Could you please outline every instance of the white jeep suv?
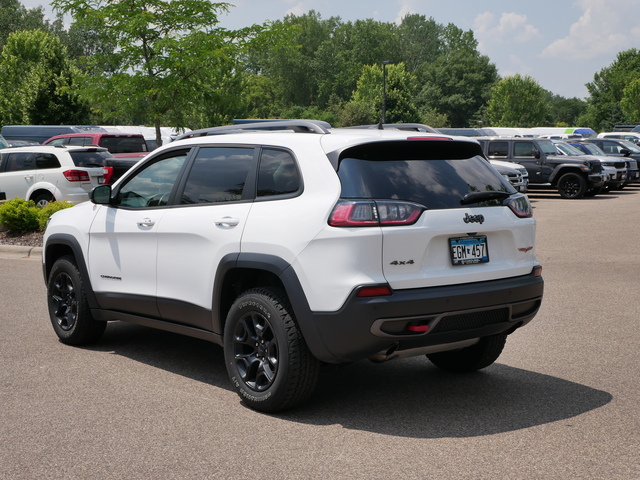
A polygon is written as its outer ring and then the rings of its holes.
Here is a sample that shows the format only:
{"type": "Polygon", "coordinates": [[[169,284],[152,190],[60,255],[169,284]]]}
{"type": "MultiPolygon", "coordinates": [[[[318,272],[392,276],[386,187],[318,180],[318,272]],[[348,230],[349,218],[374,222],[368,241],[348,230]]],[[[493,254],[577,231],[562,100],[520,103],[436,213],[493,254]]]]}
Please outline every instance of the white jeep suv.
{"type": "Polygon", "coordinates": [[[35,145],[31,146],[6,148],[0,151],[0,198],[9,199],[16,197],[33,200],[39,207],[56,200],[75,204],[89,200],[89,195],[96,186],[104,183],[105,173],[105,161],[113,156],[104,148],[90,147],[68,147],[35,145]]]}
{"type": "Polygon", "coordinates": [[[274,412],[297,405],[312,394],[322,362],[335,364],[363,359],[378,361],[425,354],[437,367],[456,372],[474,371],[491,365],[500,355],[508,335],[531,321],[542,303],[543,281],[534,248],[535,226],[530,203],[487,163],[477,142],[435,134],[379,130],[332,129],[322,122],[296,121],[269,124],[235,126],[196,131],[151,153],[116,183],[95,188],[91,202],[53,214],[44,237],[43,268],[52,325],[61,342],[76,345],[98,340],[109,321],[126,321],[201,338],[222,345],[231,382],[244,402],[259,411],[274,412]]]}

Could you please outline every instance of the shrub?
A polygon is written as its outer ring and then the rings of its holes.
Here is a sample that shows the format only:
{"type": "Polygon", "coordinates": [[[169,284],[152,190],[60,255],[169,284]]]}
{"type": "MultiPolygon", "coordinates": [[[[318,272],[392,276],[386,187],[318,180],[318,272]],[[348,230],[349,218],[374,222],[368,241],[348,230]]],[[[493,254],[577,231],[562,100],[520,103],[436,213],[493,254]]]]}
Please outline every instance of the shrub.
{"type": "Polygon", "coordinates": [[[19,198],[15,198],[5,202],[0,207],[0,224],[6,227],[10,232],[17,233],[25,233],[39,230],[39,222],[38,218],[41,210],[37,207],[33,201],[19,198]]]}
{"type": "Polygon", "coordinates": [[[38,220],[40,232],[46,229],[47,222],[51,215],[52,215],[56,212],[73,206],[72,204],[61,202],[55,201],[57,202],[51,202],[49,203],[38,211],[38,220]]]}

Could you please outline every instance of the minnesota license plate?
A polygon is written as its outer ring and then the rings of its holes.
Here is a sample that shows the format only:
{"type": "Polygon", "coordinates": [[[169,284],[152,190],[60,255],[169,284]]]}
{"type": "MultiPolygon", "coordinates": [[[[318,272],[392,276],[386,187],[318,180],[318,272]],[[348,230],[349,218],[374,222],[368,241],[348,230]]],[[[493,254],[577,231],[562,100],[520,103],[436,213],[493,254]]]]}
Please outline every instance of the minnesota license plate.
{"type": "Polygon", "coordinates": [[[451,257],[452,265],[468,265],[472,264],[485,263],[489,262],[489,257],[487,240],[486,236],[470,236],[466,237],[457,237],[449,239],[451,257]]]}

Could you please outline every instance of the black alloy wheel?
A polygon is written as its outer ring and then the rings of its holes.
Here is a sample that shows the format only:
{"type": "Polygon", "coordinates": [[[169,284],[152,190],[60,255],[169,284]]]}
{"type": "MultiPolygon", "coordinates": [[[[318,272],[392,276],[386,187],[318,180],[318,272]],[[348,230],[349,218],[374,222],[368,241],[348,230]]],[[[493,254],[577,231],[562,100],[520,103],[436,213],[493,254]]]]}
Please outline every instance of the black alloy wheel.
{"type": "Polygon", "coordinates": [[[279,361],[278,356],[279,352],[278,343],[274,336],[274,332],[267,318],[262,313],[254,312],[249,312],[240,319],[235,328],[233,339],[233,348],[236,367],[241,378],[248,387],[258,392],[264,391],[272,385],[277,374],[279,361]]]}
{"type": "Polygon", "coordinates": [[[60,272],[53,280],[50,294],[52,307],[52,316],[61,330],[65,331],[69,331],[75,326],[78,315],[78,300],[74,285],[72,280],[68,273],[64,272],[60,272]]]}

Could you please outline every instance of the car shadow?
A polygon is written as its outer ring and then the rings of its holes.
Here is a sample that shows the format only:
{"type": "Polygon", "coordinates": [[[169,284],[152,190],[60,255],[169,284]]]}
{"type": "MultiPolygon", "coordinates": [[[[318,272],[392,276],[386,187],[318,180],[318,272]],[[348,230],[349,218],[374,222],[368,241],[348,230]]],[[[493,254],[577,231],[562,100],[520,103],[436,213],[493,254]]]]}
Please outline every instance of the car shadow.
{"type": "Polygon", "coordinates": [[[288,414],[289,419],[304,423],[323,424],[326,418],[349,429],[370,431],[386,435],[419,438],[475,437],[508,432],[553,422],[566,421],[569,427],[572,418],[605,405],[614,398],[609,393],[559,378],[497,363],[479,372],[468,374],[452,374],[438,370],[422,356],[379,365],[363,362],[335,369],[331,375],[323,374],[320,384],[309,404],[288,414]]]}
{"type": "MultiPolygon", "coordinates": [[[[614,398],[609,393],[559,378],[497,363],[482,371],[471,374],[451,374],[443,372],[428,362],[424,356],[376,364],[366,361],[341,366],[323,365],[318,386],[310,399],[298,408],[273,415],[284,420],[313,425],[328,425],[339,424],[348,429],[367,431],[387,435],[416,438],[459,438],[498,434],[564,420],[569,428],[572,418],[606,405],[614,398]]],[[[89,350],[114,353],[200,382],[232,391],[226,371],[222,348],[202,340],[130,324],[116,322],[109,324],[102,341],[89,350]]]]}

